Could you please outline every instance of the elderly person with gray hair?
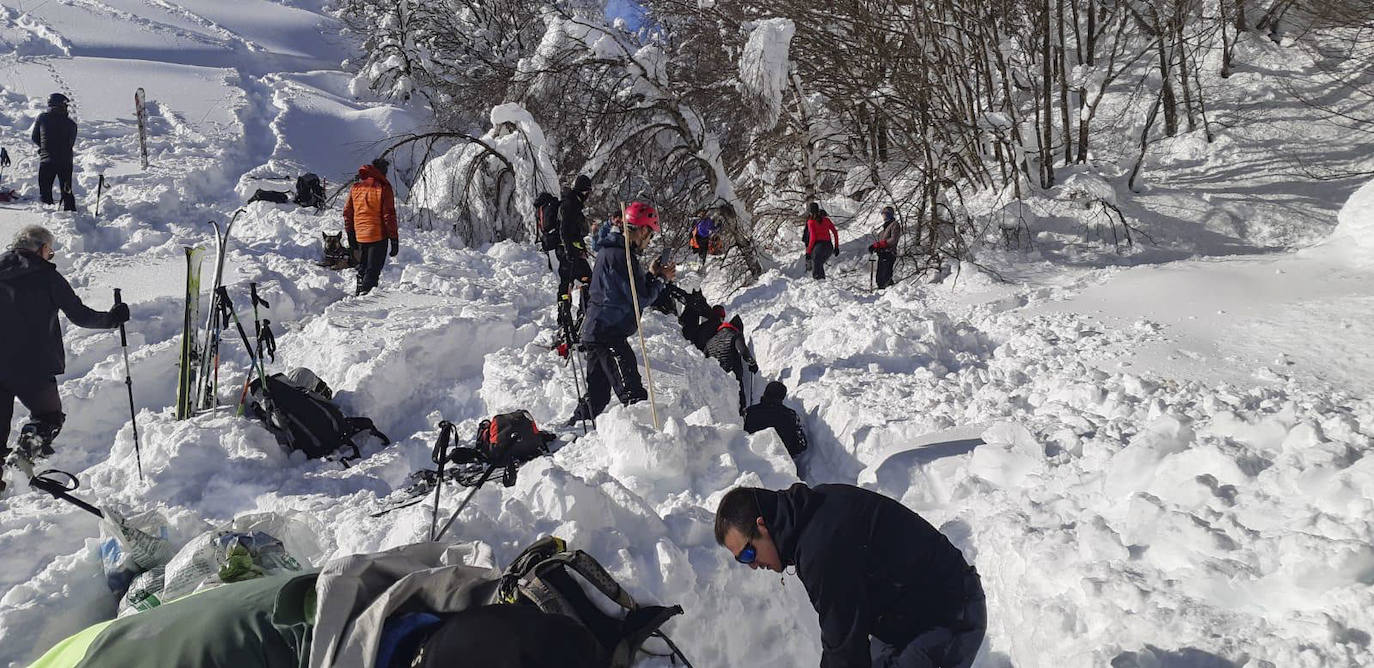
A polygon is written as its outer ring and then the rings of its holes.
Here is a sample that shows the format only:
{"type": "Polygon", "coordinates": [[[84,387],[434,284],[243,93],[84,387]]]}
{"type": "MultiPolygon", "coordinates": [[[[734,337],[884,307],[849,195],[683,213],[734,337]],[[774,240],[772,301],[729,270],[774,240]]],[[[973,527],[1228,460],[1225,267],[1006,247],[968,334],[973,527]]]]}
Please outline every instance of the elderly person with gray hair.
{"type": "Polygon", "coordinates": [[[17,234],[10,250],[0,255],[0,459],[9,456],[8,437],[16,398],[30,410],[30,421],[22,429],[17,445],[21,454],[31,459],[52,454],[51,442],[60,431],[65,419],[56,380],[65,370],[65,354],[62,333],[57,314],[60,309],[75,326],[110,330],[129,320],[128,305],[118,304],[108,312],[95,311],[85,306],[51,261],[56,253],[53,234],[41,226],[28,226],[17,234]]]}

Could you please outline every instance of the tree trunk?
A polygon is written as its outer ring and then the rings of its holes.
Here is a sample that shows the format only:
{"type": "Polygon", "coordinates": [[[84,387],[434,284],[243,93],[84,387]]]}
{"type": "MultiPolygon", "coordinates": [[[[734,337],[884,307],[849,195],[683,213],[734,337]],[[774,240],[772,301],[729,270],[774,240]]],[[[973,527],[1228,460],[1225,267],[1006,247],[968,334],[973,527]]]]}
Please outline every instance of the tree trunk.
{"type": "Polygon", "coordinates": [[[1227,7],[1230,0],[1218,0],[1219,24],[1223,44],[1220,74],[1221,78],[1229,78],[1232,72],[1232,61],[1234,45],[1234,41],[1229,38],[1228,31],[1229,16],[1227,7]]]}
{"type": "Polygon", "coordinates": [[[1176,102],[1172,80],[1170,55],[1165,43],[1169,35],[1165,32],[1157,42],[1157,46],[1161,79],[1161,89],[1160,102],[1162,106],[1165,120],[1165,133],[1169,136],[1176,136],[1178,129],[1176,102]]]}
{"type": "Polygon", "coordinates": [[[1043,115],[1042,122],[1043,136],[1041,150],[1041,184],[1043,188],[1053,187],[1055,183],[1053,164],[1053,103],[1052,88],[1054,68],[1052,59],[1051,16],[1050,0],[1044,0],[1042,7],[1043,19],[1041,23],[1042,35],[1041,57],[1042,65],[1041,100],[1043,104],[1043,115]]]}
{"type": "Polygon", "coordinates": [[[1163,97],[1161,93],[1156,99],[1147,115],[1145,123],[1140,135],[1139,152],[1128,179],[1128,188],[1133,192],[1138,192],[1135,185],[1142,168],[1149,142],[1149,133],[1157,117],[1160,110],[1163,97]]]}
{"type": "Polygon", "coordinates": [[[1066,164],[1071,163],[1074,158],[1071,119],[1069,111],[1069,84],[1067,72],[1067,50],[1065,28],[1066,15],[1065,8],[1065,0],[1058,0],[1057,4],[1058,34],[1059,45],[1058,45],[1056,62],[1059,86],[1059,97],[1061,121],[1062,127],[1061,132],[1064,143],[1064,160],[1066,164]]]}
{"type": "Polygon", "coordinates": [[[1183,97],[1183,103],[1188,125],[1188,132],[1194,132],[1196,128],[1196,116],[1194,112],[1193,98],[1190,81],[1190,72],[1189,61],[1187,56],[1188,50],[1183,34],[1183,22],[1180,17],[1176,22],[1176,49],[1179,55],[1178,61],[1180,89],[1183,97]]]}

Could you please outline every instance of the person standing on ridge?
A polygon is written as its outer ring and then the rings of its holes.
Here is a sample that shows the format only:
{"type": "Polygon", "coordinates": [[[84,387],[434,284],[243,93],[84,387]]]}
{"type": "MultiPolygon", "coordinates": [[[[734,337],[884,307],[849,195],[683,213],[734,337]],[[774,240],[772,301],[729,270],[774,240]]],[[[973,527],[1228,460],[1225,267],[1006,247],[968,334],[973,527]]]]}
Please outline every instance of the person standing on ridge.
{"type": "Polygon", "coordinates": [[[812,202],[809,206],[807,226],[807,249],[806,253],[812,272],[812,276],[816,279],[825,279],[825,262],[833,255],[837,257],[839,253],[839,240],[837,230],[832,222],[816,202],[812,202]]]}
{"type": "Polygon", "coordinates": [[[574,414],[566,423],[571,426],[582,420],[593,419],[605,409],[613,391],[625,406],[648,398],[638,370],[638,363],[628,338],[636,332],[639,324],[635,318],[635,306],[629,281],[633,275],[640,311],[645,310],[656,301],[665,284],[675,278],[675,265],[660,266],[656,259],[648,273],[643,271],[636,255],[646,247],[653,234],[660,229],[657,211],[649,204],[634,201],[626,209],[624,231],[614,230],[610,232],[597,253],[590,286],[588,303],[581,330],[581,339],[587,355],[586,396],[582,397],[574,414]],[[626,252],[634,269],[627,266],[626,252]]]}
{"type": "Polygon", "coordinates": [[[793,565],[820,619],[822,668],[968,668],[974,661],[985,634],[987,619],[985,596],[978,573],[946,537],[916,513],[889,497],[851,485],[829,484],[812,487],[798,483],[783,491],[739,486],[723,496],[715,515],[714,538],[742,564],[779,573],[793,565]]]}
{"type": "Polygon", "coordinates": [[[377,284],[388,257],[396,257],[399,251],[398,230],[394,191],[386,176],[390,163],[386,158],[380,157],[359,168],[356,180],[351,187],[343,214],[348,240],[358,262],[356,296],[368,294],[377,284]]]}
{"type": "Polygon", "coordinates": [[[805,473],[799,458],[808,449],[808,441],[800,419],[796,412],[782,403],[787,395],[787,388],[781,381],[771,381],[766,386],[760,402],[746,409],[744,415],[744,430],[751,434],[770,428],[776,432],[790,455],[797,464],[799,478],[805,473]]]}
{"type": "MultiPolygon", "coordinates": [[[[752,398],[746,396],[745,383],[745,374],[757,373],[758,366],[744,341],[742,320],[737,314],[731,321],[721,323],[706,344],[706,354],[717,361],[723,369],[733,374],[738,382],[738,415],[744,415],[746,406],[752,398]]],[[[721,308],[717,315],[723,319],[725,310],[721,308]]]]}
{"type": "Polygon", "coordinates": [[[38,148],[39,158],[39,171],[38,175],[40,198],[43,204],[54,204],[52,186],[55,179],[59,182],[62,210],[67,211],[76,211],[73,182],[74,147],[78,132],[76,123],[70,118],[68,108],[70,101],[68,97],[60,93],[53,93],[48,100],[48,110],[40,114],[34,123],[31,139],[38,148]]]}
{"type": "MultiPolygon", "coordinates": [[[[30,460],[53,454],[52,443],[66,421],[55,377],[65,373],[65,353],[58,311],[64,312],[73,324],[85,328],[112,329],[129,320],[130,314],[127,304],[117,304],[108,312],[94,311],[83,304],[52,262],[56,249],[53,234],[41,226],[28,226],[17,234],[10,250],[0,255],[0,461],[9,457],[8,437],[16,397],[30,412],[30,421],[22,427],[16,446],[20,455],[30,460]]],[[[0,492],[5,484],[0,479],[0,492]]]]}
{"type": "Polygon", "coordinates": [[[876,283],[878,289],[882,289],[894,284],[893,275],[901,234],[901,226],[896,217],[894,207],[886,206],[883,210],[884,225],[877,240],[869,248],[869,252],[877,254],[876,283]]]}

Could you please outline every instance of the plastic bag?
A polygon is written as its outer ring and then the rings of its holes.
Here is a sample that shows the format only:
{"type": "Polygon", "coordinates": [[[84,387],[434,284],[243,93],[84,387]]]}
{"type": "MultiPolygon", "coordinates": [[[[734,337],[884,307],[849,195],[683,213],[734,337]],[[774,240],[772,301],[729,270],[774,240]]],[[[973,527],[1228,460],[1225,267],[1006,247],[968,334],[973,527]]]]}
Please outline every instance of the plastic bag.
{"type": "Polygon", "coordinates": [[[122,617],[155,607],[161,604],[162,600],[160,595],[164,587],[165,567],[156,567],[135,577],[130,584],[127,592],[121,600],[118,610],[118,616],[122,617]]]}
{"type": "Polygon", "coordinates": [[[219,530],[206,533],[194,539],[167,564],[164,576],[164,586],[158,597],[163,603],[203,589],[262,576],[302,570],[301,564],[287,552],[281,541],[261,531],[241,532],[219,530]]]}
{"type": "Polygon", "coordinates": [[[107,584],[112,592],[123,595],[135,577],[149,570],[166,564],[176,552],[168,539],[168,526],[161,515],[151,510],[126,516],[110,508],[103,508],[104,517],[100,523],[101,534],[100,555],[107,584]]]}

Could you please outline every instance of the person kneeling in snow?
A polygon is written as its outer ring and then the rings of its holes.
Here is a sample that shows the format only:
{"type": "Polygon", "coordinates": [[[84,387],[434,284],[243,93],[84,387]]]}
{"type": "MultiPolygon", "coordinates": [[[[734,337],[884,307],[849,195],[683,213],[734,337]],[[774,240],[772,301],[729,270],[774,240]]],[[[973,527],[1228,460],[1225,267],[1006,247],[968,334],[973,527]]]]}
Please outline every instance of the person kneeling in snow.
{"type": "Polygon", "coordinates": [[[22,428],[17,445],[22,455],[30,459],[53,454],[51,444],[62,428],[65,418],[55,376],[65,373],[65,356],[62,333],[57,314],[60,309],[76,326],[100,329],[114,329],[129,319],[128,305],[118,303],[108,312],[94,311],[83,304],[52,262],[56,252],[53,234],[41,226],[28,226],[16,235],[12,249],[0,256],[0,461],[9,455],[8,442],[14,401],[17,397],[30,411],[31,421],[22,428]]]}
{"type": "Polygon", "coordinates": [[[634,277],[640,311],[647,309],[658,297],[664,286],[663,280],[672,281],[675,277],[675,266],[670,263],[660,268],[656,260],[649,273],[643,272],[634,253],[643,250],[659,227],[658,217],[654,208],[646,203],[634,202],[627,207],[625,232],[611,231],[599,248],[592,274],[588,303],[581,332],[581,339],[587,355],[587,389],[568,425],[594,418],[606,408],[613,390],[622,403],[628,405],[648,398],[638,370],[638,363],[628,339],[638,328],[629,280],[634,277]],[[629,251],[634,270],[628,273],[626,255],[629,251]]]}
{"type": "Polygon", "coordinates": [[[979,576],[947,538],[917,514],[889,497],[849,485],[831,484],[812,487],[799,483],[780,491],[748,487],[733,488],[721,500],[715,518],[715,538],[739,563],[780,573],[793,565],[818,613],[822,638],[821,666],[828,668],[967,668],[974,660],[986,630],[986,605],[979,576]]]}
{"type": "Polygon", "coordinates": [[[796,412],[782,403],[787,394],[787,387],[779,381],[771,381],[766,387],[759,403],[747,408],[744,414],[744,430],[751,434],[771,428],[777,433],[793,460],[797,462],[800,477],[802,467],[798,458],[808,449],[808,442],[801,422],[796,412]]]}
{"type": "Polygon", "coordinates": [[[357,261],[357,283],[355,295],[366,295],[377,285],[388,256],[395,257],[399,251],[398,228],[393,189],[386,176],[390,161],[378,157],[371,163],[360,167],[356,180],[351,187],[343,215],[349,243],[357,261]]]}

